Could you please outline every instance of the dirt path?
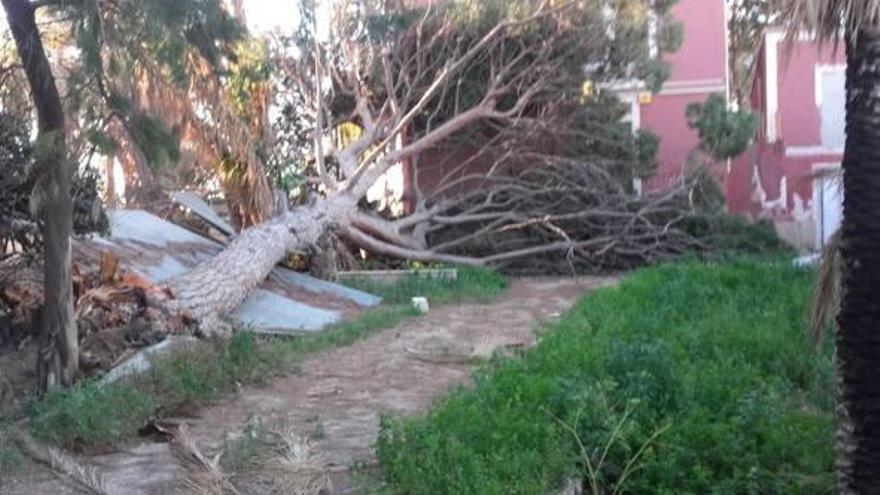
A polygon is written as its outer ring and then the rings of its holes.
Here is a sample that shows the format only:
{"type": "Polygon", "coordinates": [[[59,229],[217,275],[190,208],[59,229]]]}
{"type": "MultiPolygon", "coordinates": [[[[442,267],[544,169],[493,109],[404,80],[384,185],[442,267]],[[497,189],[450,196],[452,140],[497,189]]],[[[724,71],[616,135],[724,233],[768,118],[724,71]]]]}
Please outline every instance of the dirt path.
{"type": "MultiPolygon", "coordinates": [[[[239,432],[250,417],[257,416],[271,424],[282,424],[312,438],[312,450],[324,461],[333,474],[335,494],[356,493],[356,486],[347,469],[356,464],[371,465],[380,414],[408,415],[427,410],[433,402],[455,386],[467,382],[474,359],[490,356],[493,350],[531,345],[535,338],[534,330],[542,320],[554,318],[569,307],[581,293],[614,283],[611,278],[579,278],[575,279],[524,279],[515,281],[507,294],[495,304],[451,306],[433,309],[429,314],[351,345],[311,357],[302,363],[300,372],[277,380],[262,388],[245,387],[233,397],[201,412],[198,418],[186,420],[200,448],[209,453],[218,451],[230,433],[239,432]]],[[[183,474],[172,458],[166,444],[140,444],[122,452],[85,459],[106,473],[110,486],[128,494],[164,494],[177,492],[183,474]]],[[[27,495],[42,493],[76,493],[62,488],[52,476],[40,470],[27,474],[28,482],[0,488],[0,493],[27,495]]]]}

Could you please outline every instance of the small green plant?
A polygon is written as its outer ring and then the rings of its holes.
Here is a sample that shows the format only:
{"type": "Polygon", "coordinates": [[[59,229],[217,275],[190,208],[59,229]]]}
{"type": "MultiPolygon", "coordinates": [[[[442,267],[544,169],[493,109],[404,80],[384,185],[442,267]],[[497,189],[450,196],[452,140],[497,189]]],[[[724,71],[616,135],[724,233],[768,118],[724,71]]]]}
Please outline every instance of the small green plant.
{"type": "Polygon", "coordinates": [[[609,407],[607,398],[603,396],[598,402],[584,405],[576,410],[572,425],[548,413],[565,431],[569,432],[576,443],[582,464],[581,468],[584,473],[584,483],[589,489],[590,495],[616,495],[625,492],[626,482],[629,476],[640,468],[640,459],[658,440],[668,426],[661,427],[648,436],[635,450],[631,452],[629,435],[637,434],[639,424],[632,418],[632,411],[639,406],[638,401],[629,401],[621,414],[609,407]],[[585,408],[598,406],[604,408],[599,417],[603,423],[597,431],[606,438],[598,442],[591,442],[592,449],[588,449],[587,445],[578,432],[583,430],[580,423],[585,408]],[[625,462],[622,469],[612,461],[613,450],[624,449],[623,458],[625,462]],[[611,491],[605,490],[605,486],[611,487],[611,491]]]}

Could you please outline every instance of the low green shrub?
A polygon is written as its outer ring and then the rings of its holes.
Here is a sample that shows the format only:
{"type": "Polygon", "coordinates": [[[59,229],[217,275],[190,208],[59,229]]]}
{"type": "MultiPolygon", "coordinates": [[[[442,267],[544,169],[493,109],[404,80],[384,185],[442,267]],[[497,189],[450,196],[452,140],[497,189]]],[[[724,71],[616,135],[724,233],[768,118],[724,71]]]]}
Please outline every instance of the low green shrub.
{"type": "Polygon", "coordinates": [[[11,437],[7,429],[7,425],[0,425],[0,480],[6,474],[15,471],[21,465],[24,458],[23,455],[11,437]]]}
{"type": "Polygon", "coordinates": [[[119,383],[103,387],[97,381],[83,381],[67,389],[48,393],[39,401],[32,405],[30,427],[35,437],[43,441],[55,444],[69,446],[78,446],[85,442],[93,444],[110,444],[136,431],[157,407],[156,400],[143,390],[119,383]]]}
{"type": "Polygon", "coordinates": [[[791,267],[788,261],[738,261],[715,264],[686,263],[640,270],[617,286],[584,297],[565,317],[542,332],[539,344],[518,359],[496,359],[475,373],[476,386],[455,391],[423,417],[405,420],[383,418],[377,453],[386,478],[388,494],[547,494],[560,490],[566,477],[583,477],[586,493],[719,494],[815,494],[833,493],[833,370],[830,349],[815,353],[805,330],[812,273],[791,267]]]}

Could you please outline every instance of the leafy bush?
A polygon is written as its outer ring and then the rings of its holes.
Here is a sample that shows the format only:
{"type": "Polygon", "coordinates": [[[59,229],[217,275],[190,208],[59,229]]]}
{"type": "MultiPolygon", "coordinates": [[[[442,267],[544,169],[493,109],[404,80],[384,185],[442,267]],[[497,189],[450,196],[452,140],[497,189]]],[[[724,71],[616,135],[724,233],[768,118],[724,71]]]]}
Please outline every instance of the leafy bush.
{"type": "Polygon", "coordinates": [[[724,160],[737,156],[746,149],[757,127],[758,121],[757,117],[750,112],[745,110],[735,111],[728,109],[726,99],[721,94],[711,94],[704,103],[694,103],[687,106],[686,113],[689,126],[698,131],[702,148],[718,160],[724,160]]]}
{"type": "Polygon", "coordinates": [[[567,316],[542,333],[539,345],[518,359],[497,359],[476,373],[476,387],[458,389],[424,417],[401,421],[384,418],[377,452],[387,480],[387,493],[428,494],[544,494],[559,490],[568,475],[582,476],[588,493],[725,494],[816,494],[833,492],[833,370],[829,351],[814,353],[806,329],[811,273],[791,267],[788,261],[739,261],[718,264],[688,263],[641,270],[615,287],[584,297],[567,316]]]}

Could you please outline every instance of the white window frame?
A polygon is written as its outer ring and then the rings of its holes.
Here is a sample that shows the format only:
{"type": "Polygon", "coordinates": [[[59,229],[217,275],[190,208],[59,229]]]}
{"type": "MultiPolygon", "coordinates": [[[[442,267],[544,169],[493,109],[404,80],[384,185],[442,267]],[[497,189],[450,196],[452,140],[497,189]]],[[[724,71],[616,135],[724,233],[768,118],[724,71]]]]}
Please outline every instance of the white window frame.
{"type": "Polygon", "coordinates": [[[814,245],[816,250],[822,250],[824,247],[824,223],[823,214],[824,216],[822,197],[822,179],[820,176],[825,172],[837,171],[841,166],[841,162],[819,162],[812,165],[812,205],[814,225],[814,245]]]}

